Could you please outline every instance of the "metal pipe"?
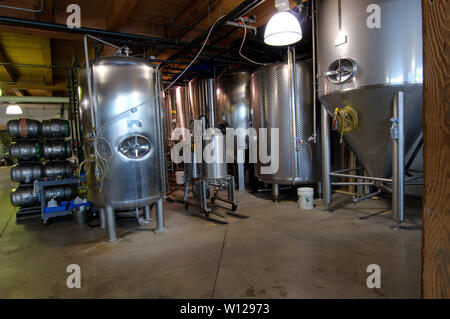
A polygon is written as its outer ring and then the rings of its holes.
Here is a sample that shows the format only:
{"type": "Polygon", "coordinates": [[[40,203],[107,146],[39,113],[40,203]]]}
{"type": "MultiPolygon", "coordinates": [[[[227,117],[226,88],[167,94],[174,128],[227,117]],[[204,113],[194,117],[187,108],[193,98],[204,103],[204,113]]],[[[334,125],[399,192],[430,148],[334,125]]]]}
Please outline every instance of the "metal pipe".
{"type": "Polygon", "coordinates": [[[322,104],[321,109],[321,123],[322,131],[321,129],[322,159],[322,180],[323,198],[325,206],[328,211],[332,201],[332,190],[330,174],[330,153],[329,120],[329,116],[324,106],[322,104]]]}
{"type": "Polygon", "coordinates": [[[315,25],[315,14],[316,16],[315,7],[315,0],[313,0],[312,3],[312,45],[313,67],[313,134],[312,139],[315,144],[317,141],[317,102],[316,104],[317,96],[317,87],[316,66],[316,46],[315,48],[316,41],[315,36],[316,38],[315,25]]]}
{"type": "Polygon", "coordinates": [[[164,211],[163,204],[163,200],[161,197],[156,203],[156,209],[157,227],[157,232],[160,233],[165,231],[164,211]]]}
{"type": "Polygon", "coordinates": [[[401,223],[404,221],[404,145],[405,141],[404,132],[404,103],[405,99],[403,91],[399,91],[394,98],[393,109],[393,115],[391,132],[393,147],[393,176],[392,180],[393,186],[392,207],[393,205],[392,214],[393,218],[396,224],[395,226],[399,228],[401,223]]]}
{"type": "MultiPolygon", "coordinates": [[[[237,22],[228,21],[226,24],[232,26],[240,28],[244,28],[244,25],[237,22]]],[[[253,26],[246,25],[245,28],[248,29],[252,30],[255,34],[256,37],[257,33],[257,28],[253,26]]]]}
{"type": "Polygon", "coordinates": [[[296,102],[296,92],[295,81],[296,77],[295,73],[296,69],[295,58],[295,47],[288,47],[287,51],[288,61],[289,79],[289,83],[291,115],[291,128],[292,146],[291,144],[292,150],[292,163],[291,168],[293,184],[295,183],[296,171],[296,166],[295,168],[296,163],[295,159],[296,155],[298,139],[297,140],[296,118],[297,120],[296,111],[297,107],[296,102]]]}
{"type": "Polygon", "coordinates": [[[374,183],[368,183],[348,182],[332,182],[331,185],[336,186],[362,186],[374,186],[374,183]]]}
{"type": "Polygon", "coordinates": [[[363,197],[358,197],[353,199],[353,203],[357,204],[358,203],[364,200],[366,200],[378,195],[381,194],[381,190],[378,190],[377,192],[367,195],[363,197]]]}
{"type": "Polygon", "coordinates": [[[371,177],[356,175],[347,174],[343,174],[331,172],[328,174],[331,176],[348,178],[361,179],[365,180],[369,180],[385,182],[390,182],[393,180],[384,178],[371,177]]]}
{"type": "Polygon", "coordinates": [[[100,229],[106,229],[106,220],[105,209],[100,207],[99,212],[100,229]]]}
{"type": "Polygon", "coordinates": [[[64,103],[69,103],[70,99],[67,97],[55,97],[35,96],[0,96],[0,102],[23,103],[55,103],[59,104],[64,103]]]}
{"type": "MultiPolygon", "coordinates": [[[[231,21],[235,19],[240,17],[249,11],[253,9],[265,1],[266,0],[245,0],[235,8],[221,18],[214,24],[215,31],[218,31],[226,22],[231,21]]],[[[199,46],[207,37],[209,33],[210,28],[197,37],[186,46],[168,58],[170,60],[175,59],[183,54],[189,52],[199,46]]]]}
{"type": "Polygon", "coordinates": [[[41,0],[40,3],[40,9],[29,9],[17,7],[5,5],[0,5],[0,8],[10,9],[15,10],[22,11],[26,12],[39,13],[43,12],[45,7],[44,6],[44,0],[41,0]]]}
{"type": "Polygon", "coordinates": [[[111,242],[116,241],[117,239],[115,225],[115,215],[113,207],[109,206],[106,206],[105,209],[106,221],[108,233],[108,241],[111,242]]]}

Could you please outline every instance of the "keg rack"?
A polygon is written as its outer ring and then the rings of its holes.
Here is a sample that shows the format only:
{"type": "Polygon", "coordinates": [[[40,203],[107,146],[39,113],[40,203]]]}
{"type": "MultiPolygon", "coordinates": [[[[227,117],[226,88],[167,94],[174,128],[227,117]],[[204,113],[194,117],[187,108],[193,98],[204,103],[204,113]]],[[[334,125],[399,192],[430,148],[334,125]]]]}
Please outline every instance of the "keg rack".
{"type": "MultiPolygon", "coordinates": [[[[8,121],[8,132],[15,142],[10,147],[10,155],[19,161],[11,170],[11,179],[19,184],[17,188],[12,190],[11,201],[14,206],[20,207],[16,215],[17,220],[31,217],[40,216],[45,224],[52,218],[62,216],[71,215],[74,207],[81,206],[75,204],[73,200],[78,186],[85,181],[85,177],[79,178],[74,175],[72,164],[66,160],[72,155],[72,148],[70,142],[66,140],[71,134],[70,124],[67,120],[56,119],[39,121],[22,118],[8,121]]],[[[83,203],[84,206],[89,206],[89,203],[83,203]]]]}

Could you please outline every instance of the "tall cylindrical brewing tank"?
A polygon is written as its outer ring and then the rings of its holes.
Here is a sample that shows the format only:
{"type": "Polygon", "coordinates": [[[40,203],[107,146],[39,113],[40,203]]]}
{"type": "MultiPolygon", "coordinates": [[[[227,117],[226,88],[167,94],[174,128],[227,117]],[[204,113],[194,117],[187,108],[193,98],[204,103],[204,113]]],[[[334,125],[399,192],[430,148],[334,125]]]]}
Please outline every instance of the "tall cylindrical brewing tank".
{"type": "Polygon", "coordinates": [[[171,145],[172,141],[179,138],[178,136],[172,136],[173,130],[177,128],[185,128],[189,129],[191,119],[189,107],[189,91],[187,87],[183,86],[177,86],[171,88],[165,92],[165,112],[166,134],[166,145],[171,145]]]}
{"type": "Polygon", "coordinates": [[[267,145],[268,155],[279,156],[279,166],[278,171],[272,174],[263,174],[260,167],[269,165],[258,162],[256,166],[256,177],[265,183],[286,185],[308,183],[315,183],[319,179],[317,165],[320,161],[316,153],[316,146],[308,140],[313,134],[313,102],[312,67],[310,62],[297,62],[293,68],[295,76],[291,75],[289,63],[281,63],[271,64],[260,68],[252,74],[252,101],[254,126],[258,132],[260,140],[259,128],[267,129],[267,145]],[[279,146],[278,155],[270,148],[272,129],[279,129],[279,140],[275,141],[279,146]]]}
{"type": "MultiPolygon", "coordinates": [[[[95,125],[97,133],[97,158],[103,169],[96,168],[93,162],[88,163],[88,200],[98,207],[129,208],[143,207],[162,199],[167,188],[167,169],[164,148],[164,120],[161,96],[161,78],[160,71],[144,60],[125,56],[98,57],[90,61],[93,75],[93,86],[96,90],[97,102],[95,113],[95,125]]],[[[79,71],[79,82],[81,93],[81,118],[86,158],[95,153],[92,137],[91,116],[85,66],[79,71]]]]}
{"type": "Polygon", "coordinates": [[[216,118],[216,125],[224,124],[227,127],[236,129],[239,128],[246,129],[250,127],[251,111],[251,92],[250,88],[251,84],[251,72],[244,69],[237,69],[223,72],[216,80],[216,110],[215,114],[216,118]]]}
{"type": "Polygon", "coordinates": [[[215,113],[214,115],[215,108],[214,101],[215,103],[214,79],[210,78],[205,79],[201,78],[195,78],[189,82],[189,95],[191,112],[190,113],[191,119],[197,120],[200,116],[204,115],[207,120],[207,127],[214,127],[215,121],[215,113]]]}
{"type": "Polygon", "coordinates": [[[390,131],[392,112],[392,102],[396,93],[402,90],[405,94],[405,154],[420,135],[422,123],[422,86],[423,80],[421,0],[340,0],[317,0],[318,28],[318,46],[319,98],[331,116],[336,107],[340,108],[348,105],[354,108],[358,115],[359,129],[345,136],[346,141],[355,153],[370,176],[390,178],[392,170],[392,145],[390,131]]]}

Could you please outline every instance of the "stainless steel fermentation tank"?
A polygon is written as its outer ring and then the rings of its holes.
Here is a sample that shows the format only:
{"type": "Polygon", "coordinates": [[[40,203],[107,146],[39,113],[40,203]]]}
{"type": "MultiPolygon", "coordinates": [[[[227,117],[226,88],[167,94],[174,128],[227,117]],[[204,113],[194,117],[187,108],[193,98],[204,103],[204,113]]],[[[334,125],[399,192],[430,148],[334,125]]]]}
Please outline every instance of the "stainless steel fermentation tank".
{"type": "Polygon", "coordinates": [[[182,86],[177,86],[171,88],[165,92],[164,102],[165,106],[166,139],[166,145],[168,146],[172,145],[172,141],[179,138],[179,136],[173,136],[173,131],[177,128],[183,128],[190,129],[190,124],[192,119],[189,106],[189,91],[188,87],[182,86]]]}
{"type": "MultiPolygon", "coordinates": [[[[215,121],[217,126],[223,126],[235,129],[241,129],[246,130],[251,127],[251,72],[245,69],[240,68],[223,72],[216,80],[216,102],[215,121]]],[[[245,190],[244,175],[244,163],[246,156],[244,151],[241,163],[236,163],[238,175],[238,186],[239,190],[245,190]]],[[[237,150],[248,149],[248,138],[241,139],[237,137],[235,141],[235,159],[237,159],[237,150]]]]}
{"type": "MultiPolygon", "coordinates": [[[[88,84],[87,71],[85,66],[80,69],[79,78],[81,97],[81,121],[86,157],[95,156],[96,160],[87,162],[88,199],[96,206],[101,208],[100,218],[106,221],[110,240],[116,240],[114,216],[114,209],[136,209],[137,218],[139,208],[145,208],[145,220],[149,219],[150,205],[156,202],[158,231],[162,231],[164,227],[163,212],[163,200],[167,187],[167,171],[164,147],[164,118],[161,97],[161,80],[160,71],[144,60],[125,56],[98,57],[89,61],[93,97],[91,106],[88,84]],[[93,131],[92,120],[96,124],[93,131]]],[[[145,221],[140,217],[140,223],[145,221]]]]}
{"type": "MultiPolygon", "coordinates": [[[[349,105],[356,110],[359,122],[359,129],[343,137],[354,152],[368,174],[382,182],[393,176],[394,198],[400,197],[399,201],[394,201],[393,214],[398,224],[403,220],[403,182],[404,156],[420,135],[422,123],[422,85],[423,81],[421,0],[340,0],[316,0],[318,27],[318,47],[319,97],[324,109],[322,113],[322,123],[326,126],[329,121],[328,115],[334,116],[335,108],[341,108],[349,105]]],[[[328,135],[323,135],[323,177],[324,195],[327,206],[331,204],[331,189],[329,163],[328,135]]],[[[322,129],[328,132],[328,126],[322,129]]]]}
{"type": "Polygon", "coordinates": [[[197,78],[189,81],[189,91],[191,114],[192,120],[200,120],[201,127],[190,126],[192,129],[192,141],[196,143],[192,153],[192,162],[185,164],[185,185],[184,200],[186,207],[190,204],[199,205],[208,219],[212,210],[208,206],[207,199],[210,191],[215,192],[210,201],[220,200],[228,203],[232,205],[232,210],[237,210],[237,203],[235,200],[235,186],[234,177],[228,174],[226,158],[226,140],[224,132],[215,127],[215,94],[214,79],[205,79],[197,78]],[[227,189],[227,199],[219,198],[218,193],[222,189],[227,189]],[[193,192],[194,200],[188,200],[188,196],[189,192],[193,192]],[[204,158],[203,154],[210,154],[210,159],[204,158]]]}
{"type": "Polygon", "coordinates": [[[252,101],[254,126],[259,133],[259,129],[267,129],[267,146],[268,154],[272,153],[270,146],[272,129],[279,129],[279,168],[277,172],[272,174],[262,174],[261,167],[269,164],[261,164],[258,159],[256,166],[256,177],[264,183],[273,184],[273,199],[277,201],[279,185],[291,185],[317,183],[319,179],[318,168],[319,159],[314,141],[314,129],[312,69],[312,63],[304,61],[294,63],[292,55],[287,63],[281,63],[271,64],[260,68],[252,74],[252,101]]]}

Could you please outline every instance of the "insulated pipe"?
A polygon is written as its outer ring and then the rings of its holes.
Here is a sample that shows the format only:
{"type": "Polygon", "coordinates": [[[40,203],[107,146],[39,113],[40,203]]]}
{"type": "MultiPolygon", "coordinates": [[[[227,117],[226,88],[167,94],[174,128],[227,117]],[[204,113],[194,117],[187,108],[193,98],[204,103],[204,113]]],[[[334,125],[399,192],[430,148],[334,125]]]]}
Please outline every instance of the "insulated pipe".
{"type": "Polygon", "coordinates": [[[165,231],[164,211],[163,206],[163,200],[161,197],[156,203],[156,209],[157,227],[157,232],[160,233],[165,231]]]}
{"type": "Polygon", "coordinates": [[[116,241],[117,239],[115,225],[115,215],[113,207],[109,206],[106,206],[105,209],[106,220],[108,235],[108,241],[111,242],[116,241]]]}
{"type": "Polygon", "coordinates": [[[404,103],[405,99],[403,91],[399,91],[394,98],[393,107],[393,115],[391,132],[393,147],[393,174],[392,183],[393,181],[392,212],[393,218],[396,224],[395,227],[400,228],[400,224],[404,221],[404,145],[405,141],[404,132],[404,103]]]}
{"type": "Polygon", "coordinates": [[[323,198],[324,203],[326,206],[326,211],[328,211],[332,201],[332,194],[330,174],[330,145],[329,116],[324,106],[322,104],[321,111],[321,125],[322,129],[321,133],[322,151],[322,176],[323,198]]]}

